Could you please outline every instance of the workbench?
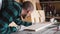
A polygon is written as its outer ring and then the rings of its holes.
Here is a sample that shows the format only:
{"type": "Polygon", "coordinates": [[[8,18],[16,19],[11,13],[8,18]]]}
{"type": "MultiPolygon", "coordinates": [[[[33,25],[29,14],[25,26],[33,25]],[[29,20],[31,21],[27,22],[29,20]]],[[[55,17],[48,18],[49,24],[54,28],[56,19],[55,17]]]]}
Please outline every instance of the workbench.
{"type": "Polygon", "coordinates": [[[26,27],[23,29],[27,29],[22,31],[18,31],[16,32],[11,34],[40,34],[47,30],[47,27],[51,26],[51,25],[55,23],[46,22],[48,23],[38,23],[34,25],[28,26],[30,27],[26,27]],[[30,30],[28,30],[29,28],[30,30]],[[33,30],[31,30],[31,29],[32,29],[33,30]]]}

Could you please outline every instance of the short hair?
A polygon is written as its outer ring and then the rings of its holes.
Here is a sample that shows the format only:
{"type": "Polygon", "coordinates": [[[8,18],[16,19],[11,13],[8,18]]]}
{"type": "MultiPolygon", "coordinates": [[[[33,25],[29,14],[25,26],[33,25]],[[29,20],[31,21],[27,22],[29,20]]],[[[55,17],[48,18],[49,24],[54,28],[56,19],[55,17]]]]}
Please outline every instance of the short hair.
{"type": "Polygon", "coordinates": [[[33,11],[34,9],[34,8],[33,4],[29,1],[24,1],[26,2],[23,2],[22,8],[27,9],[25,10],[33,11]]]}

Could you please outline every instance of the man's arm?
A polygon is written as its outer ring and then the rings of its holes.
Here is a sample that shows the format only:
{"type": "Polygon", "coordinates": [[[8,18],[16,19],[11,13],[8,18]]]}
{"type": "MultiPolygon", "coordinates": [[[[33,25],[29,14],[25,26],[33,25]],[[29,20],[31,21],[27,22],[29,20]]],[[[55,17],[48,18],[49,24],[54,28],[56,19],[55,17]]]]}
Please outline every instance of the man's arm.
{"type": "Polygon", "coordinates": [[[32,25],[32,22],[29,22],[23,21],[18,18],[19,19],[15,19],[14,21],[17,25],[21,25],[28,26],[32,25]]]}
{"type": "Polygon", "coordinates": [[[16,32],[17,31],[16,27],[9,27],[7,23],[3,21],[0,20],[0,34],[9,34],[13,32],[16,32]]]}

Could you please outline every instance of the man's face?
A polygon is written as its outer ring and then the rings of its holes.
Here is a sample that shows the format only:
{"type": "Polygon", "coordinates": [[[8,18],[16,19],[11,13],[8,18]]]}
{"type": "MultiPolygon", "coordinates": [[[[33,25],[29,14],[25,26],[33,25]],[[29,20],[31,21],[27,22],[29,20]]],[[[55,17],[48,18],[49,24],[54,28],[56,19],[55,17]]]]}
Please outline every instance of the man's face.
{"type": "Polygon", "coordinates": [[[22,17],[25,18],[26,16],[30,16],[31,15],[31,11],[23,10],[22,11],[22,17]]]}

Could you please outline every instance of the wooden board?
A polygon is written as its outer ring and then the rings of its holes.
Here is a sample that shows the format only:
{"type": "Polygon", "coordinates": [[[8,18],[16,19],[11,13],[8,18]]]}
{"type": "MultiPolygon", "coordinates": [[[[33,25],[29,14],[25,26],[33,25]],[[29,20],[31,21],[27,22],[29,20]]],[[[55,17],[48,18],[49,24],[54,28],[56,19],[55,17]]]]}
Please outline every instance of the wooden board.
{"type": "Polygon", "coordinates": [[[48,27],[52,25],[53,24],[55,23],[46,22],[48,23],[38,23],[34,25],[29,26],[29,27],[24,28],[24,31],[36,31],[34,32],[39,31],[48,27]]]}

